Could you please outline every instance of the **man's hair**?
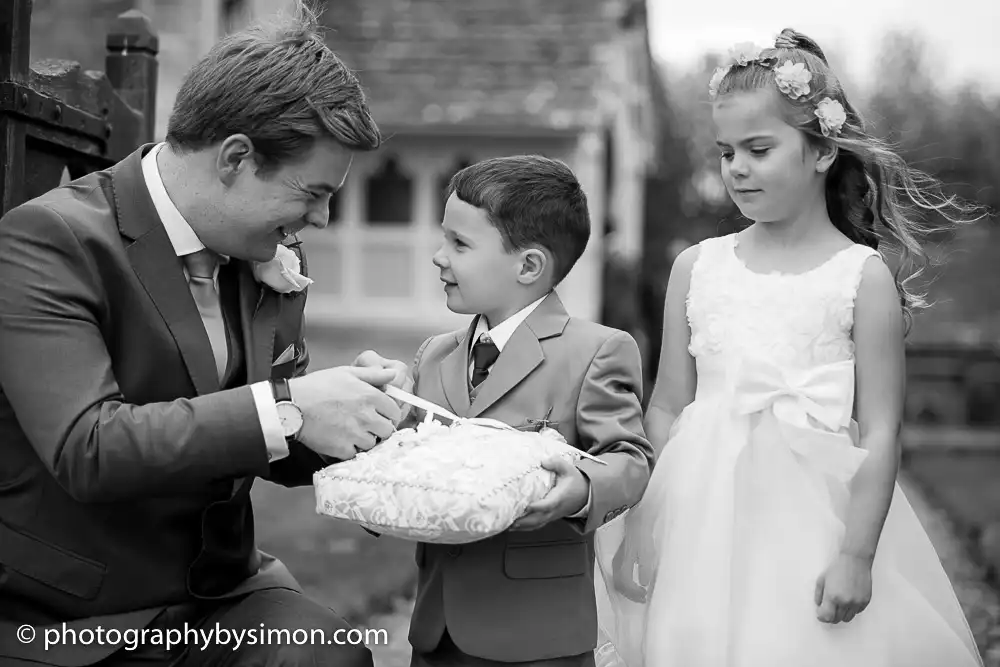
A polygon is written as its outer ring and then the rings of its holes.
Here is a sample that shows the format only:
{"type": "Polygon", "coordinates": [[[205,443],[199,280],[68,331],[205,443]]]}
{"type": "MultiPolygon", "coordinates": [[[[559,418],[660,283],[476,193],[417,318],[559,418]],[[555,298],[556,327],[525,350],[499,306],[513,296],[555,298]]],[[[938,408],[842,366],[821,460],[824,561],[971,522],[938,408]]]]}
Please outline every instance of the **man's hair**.
{"type": "Polygon", "coordinates": [[[374,151],[381,145],[381,133],[372,117],[359,81],[326,44],[319,30],[318,15],[301,0],[297,0],[293,11],[223,38],[188,73],[177,95],[168,125],[167,140],[172,147],[181,151],[203,149],[242,132],[253,142],[262,169],[267,170],[309,151],[319,137],[329,137],[351,150],[374,151]]]}
{"type": "Polygon", "coordinates": [[[589,240],[591,227],[587,198],[572,170],[562,162],[536,155],[522,155],[487,159],[460,170],[452,177],[445,196],[453,194],[462,201],[483,210],[491,224],[500,232],[506,252],[514,252],[536,246],[545,248],[554,259],[554,286],[563,280],[583,253],[589,240]]]}

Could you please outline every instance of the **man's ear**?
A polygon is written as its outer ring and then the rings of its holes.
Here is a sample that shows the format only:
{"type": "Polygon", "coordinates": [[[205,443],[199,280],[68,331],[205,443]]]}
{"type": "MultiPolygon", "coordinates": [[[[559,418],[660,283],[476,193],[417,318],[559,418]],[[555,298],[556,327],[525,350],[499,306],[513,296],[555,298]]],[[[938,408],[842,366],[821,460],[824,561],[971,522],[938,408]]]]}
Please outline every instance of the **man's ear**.
{"type": "Polygon", "coordinates": [[[521,284],[527,285],[532,284],[542,279],[549,262],[549,258],[543,250],[533,247],[520,252],[521,260],[521,264],[518,279],[521,284]]]}
{"type": "Polygon", "coordinates": [[[231,185],[241,173],[247,170],[257,170],[255,150],[252,140],[244,134],[235,134],[226,138],[219,148],[216,160],[216,168],[221,180],[227,185],[231,185]]]}

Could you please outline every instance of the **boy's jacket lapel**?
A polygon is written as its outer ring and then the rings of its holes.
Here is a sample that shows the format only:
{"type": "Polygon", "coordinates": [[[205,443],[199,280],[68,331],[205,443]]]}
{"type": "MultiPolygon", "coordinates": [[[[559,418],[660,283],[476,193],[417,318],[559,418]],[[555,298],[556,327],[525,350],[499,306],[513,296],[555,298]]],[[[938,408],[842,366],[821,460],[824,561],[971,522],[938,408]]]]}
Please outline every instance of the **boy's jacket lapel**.
{"type": "Polygon", "coordinates": [[[477,316],[472,322],[464,336],[459,337],[456,348],[444,359],[440,366],[441,380],[445,395],[452,412],[461,417],[467,416],[470,406],[468,367],[470,355],[470,341],[475,331],[478,320],[477,316]]]}
{"type": "MultiPolygon", "coordinates": [[[[553,292],[537,307],[515,331],[503,349],[488,376],[478,388],[478,393],[472,403],[467,416],[472,417],[479,416],[514,388],[546,359],[540,341],[562,334],[569,320],[569,316],[557,295],[553,292]]],[[[471,329],[466,338],[465,348],[475,329],[471,329]]]]}

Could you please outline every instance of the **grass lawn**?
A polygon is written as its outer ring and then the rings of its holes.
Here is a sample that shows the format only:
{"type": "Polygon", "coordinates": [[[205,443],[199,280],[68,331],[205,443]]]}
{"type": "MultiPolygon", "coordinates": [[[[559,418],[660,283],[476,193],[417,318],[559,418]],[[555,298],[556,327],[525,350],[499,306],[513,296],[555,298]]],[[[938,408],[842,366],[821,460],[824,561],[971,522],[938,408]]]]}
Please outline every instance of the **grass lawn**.
{"type": "MultiPolygon", "coordinates": [[[[357,624],[369,615],[390,609],[392,600],[412,588],[416,574],[412,543],[386,537],[375,538],[356,526],[316,514],[312,487],[288,489],[258,480],[252,490],[259,548],[282,560],[311,596],[357,624]]],[[[309,336],[312,369],[350,363],[360,351],[370,348],[385,356],[410,362],[424,336],[387,331],[331,330],[314,330],[309,336]]]]}

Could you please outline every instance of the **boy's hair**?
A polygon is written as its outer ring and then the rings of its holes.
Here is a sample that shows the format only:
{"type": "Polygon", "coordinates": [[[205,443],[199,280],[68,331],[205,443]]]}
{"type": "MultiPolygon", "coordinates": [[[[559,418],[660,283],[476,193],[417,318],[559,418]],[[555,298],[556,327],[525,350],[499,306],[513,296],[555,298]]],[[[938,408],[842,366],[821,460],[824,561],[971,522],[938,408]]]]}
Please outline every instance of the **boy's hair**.
{"type": "Polygon", "coordinates": [[[165,139],[178,151],[203,149],[238,133],[246,134],[253,142],[261,170],[266,172],[309,151],[318,138],[325,136],[352,150],[373,151],[381,145],[381,135],[368,107],[363,91],[356,77],[328,47],[319,31],[318,15],[302,0],[296,0],[293,12],[223,38],[188,73],[176,97],[165,139]]]}
{"type": "Polygon", "coordinates": [[[908,284],[923,273],[928,257],[917,238],[921,235],[981,219],[986,214],[983,207],[962,202],[941,192],[941,183],[926,173],[913,169],[889,145],[872,134],[863,118],[848,100],[841,82],[830,68],[826,56],[815,41],[791,29],[785,29],[779,35],[774,48],[764,50],[744,66],[731,67],[718,84],[717,95],[757,89],[774,89],[787,122],[802,131],[815,146],[831,141],[839,148],[838,156],[826,179],[826,207],[833,224],[852,241],[878,249],[881,240],[899,247],[901,259],[895,278],[908,328],[914,310],[928,306],[924,294],[918,293],[908,284]],[[787,61],[804,64],[811,75],[809,93],[796,100],[779,93],[775,81],[775,67],[787,61]],[[818,101],[829,98],[842,104],[847,119],[838,135],[825,137],[816,113],[818,101]],[[919,213],[937,215],[940,219],[929,223],[919,219],[919,213]]]}
{"type": "Polygon", "coordinates": [[[554,258],[553,286],[559,284],[571,270],[586,248],[591,232],[591,224],[586,195],[571,169],[562,162],[537,155],[522,155],[487,159],[460,170],[451,179],[445,197],[453,194],[462,201],[483,210],[491,224],[500,232],[505,251],[514,252],[541,245],[554,258]]]}

